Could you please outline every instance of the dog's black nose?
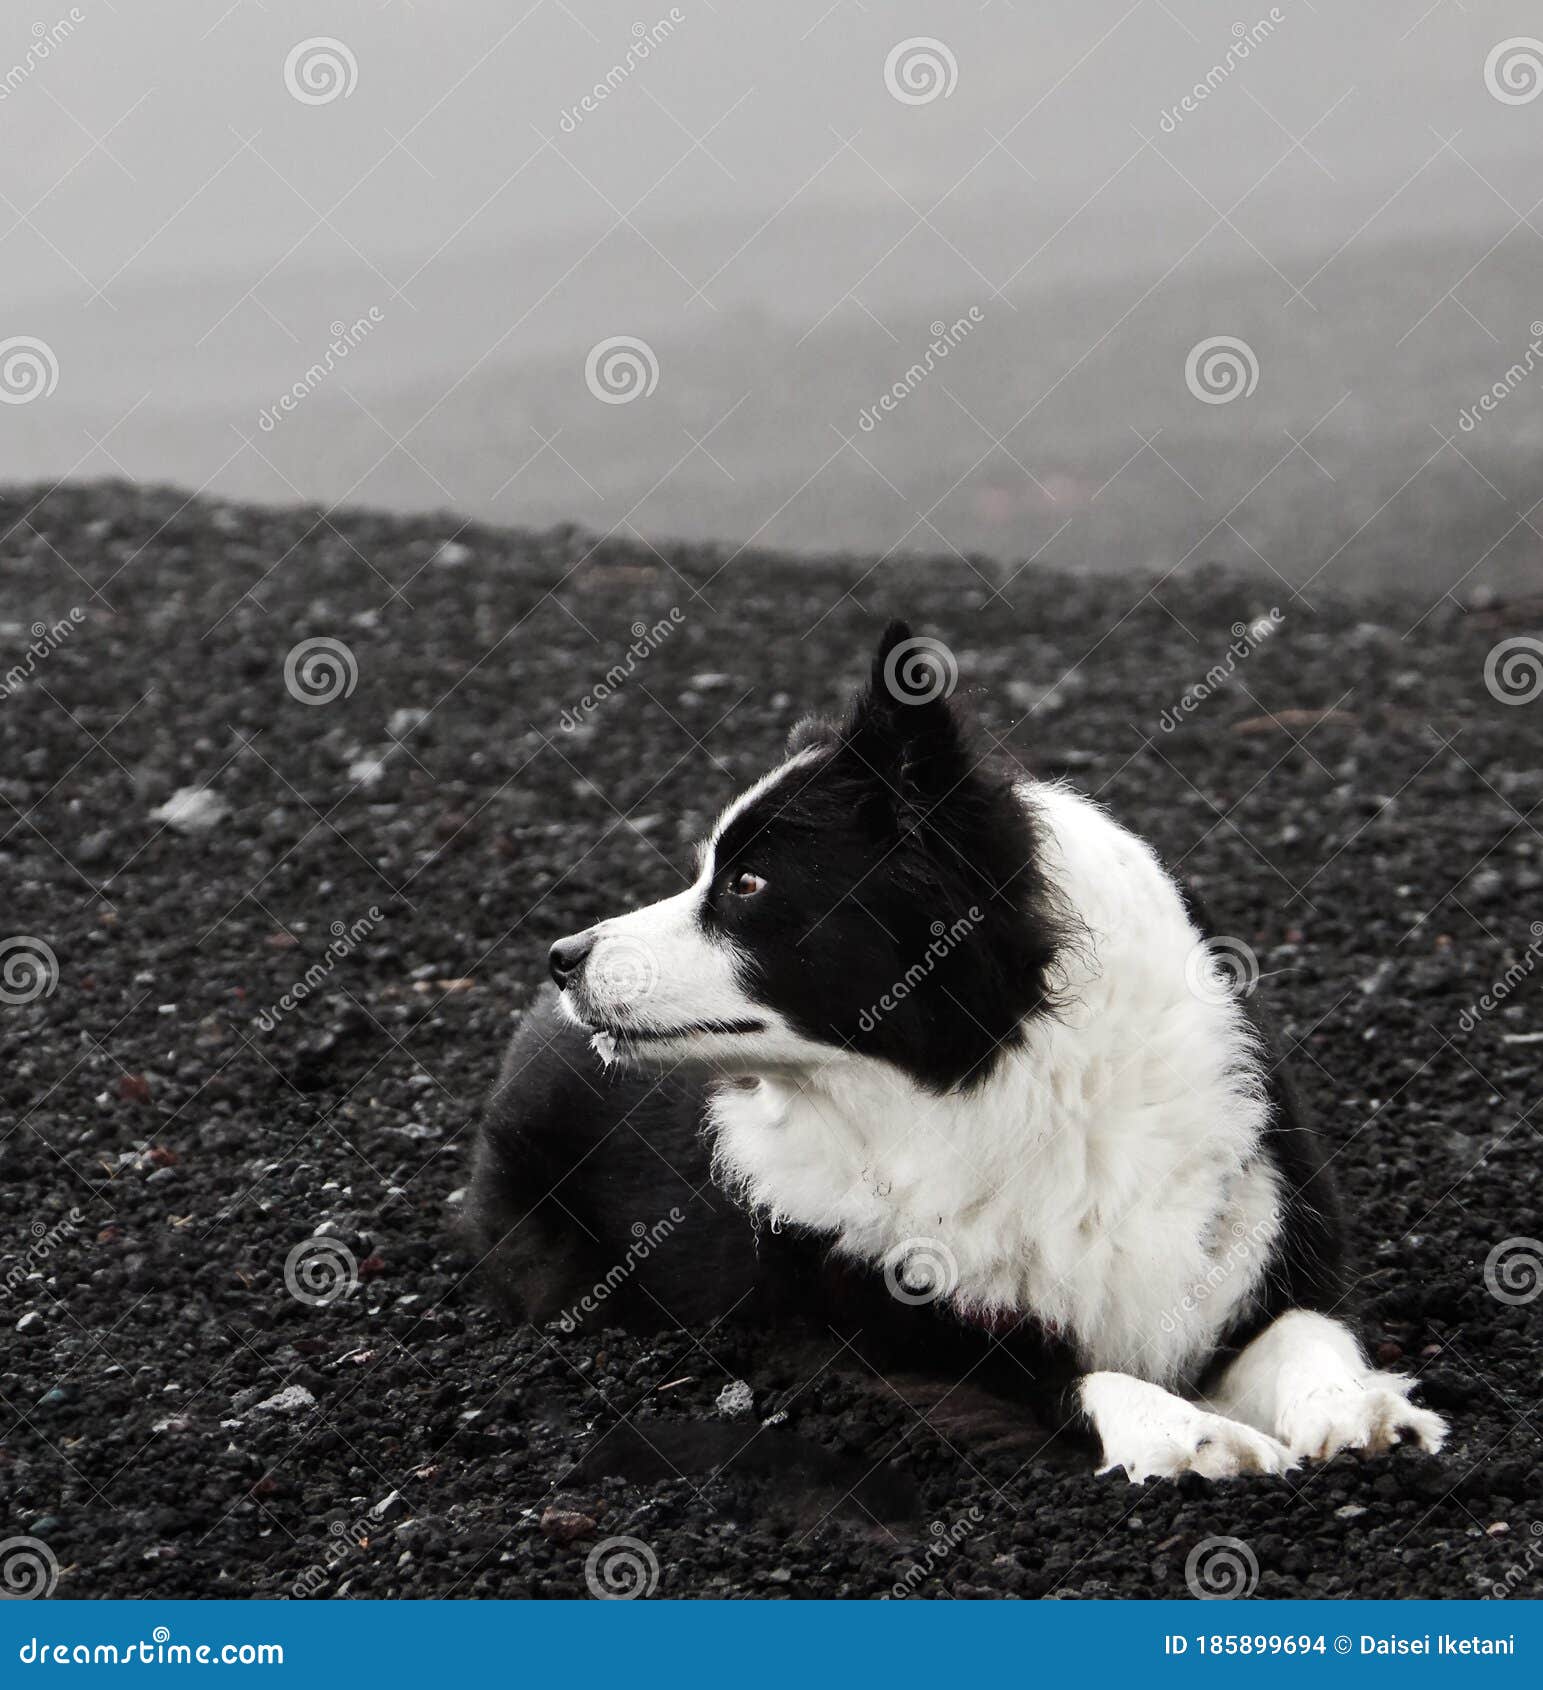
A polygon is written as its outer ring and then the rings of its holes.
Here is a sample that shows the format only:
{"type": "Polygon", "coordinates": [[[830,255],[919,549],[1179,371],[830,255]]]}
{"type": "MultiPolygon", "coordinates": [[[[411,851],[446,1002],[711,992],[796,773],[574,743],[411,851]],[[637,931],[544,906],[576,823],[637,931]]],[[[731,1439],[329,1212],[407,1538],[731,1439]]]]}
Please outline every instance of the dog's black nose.
{"type": "Polygon", "coordinates": [[[549,967],[552,978],[560,989],[565,988],[593,948],[596,941],[596,933],[591,929],[581,933],[560,939],[551,946],[549,953],[549,967]]]}

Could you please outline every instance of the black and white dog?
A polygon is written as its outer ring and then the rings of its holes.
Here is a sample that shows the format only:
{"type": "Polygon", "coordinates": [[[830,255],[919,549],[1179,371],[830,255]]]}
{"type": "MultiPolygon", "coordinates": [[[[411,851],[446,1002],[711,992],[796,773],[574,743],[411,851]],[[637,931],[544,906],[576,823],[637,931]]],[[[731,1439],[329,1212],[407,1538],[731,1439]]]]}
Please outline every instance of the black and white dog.
{"type": "Polygon", "coordinates": [[[905,1367],[978,1377],[1096,1435],[1104,1466],[1130,1476],[1274,1472],[1345,1449],[1377,1452],[1406,1437],[1437,1450],[1444,1422],[1409,1400],[1412,1381],[1373,1369],[1337,1312],[1344,1296],[1337,1206],[1319,1142],[1303,1121],[1247,1005],[1216,972],[1199,912],[1145,844],[1068,787],[1039,783],[983,754],[953,700],[942,648],[895,623],[883,635],[868,680],[841,721],[800,721],[780,764],[728,807],[699,851],[697,879],[680,894],[556,942],[549,959],[559,992],[543,994],[516,1035],[483,1129],[470,1213],[499,1289],[524,1319],[659,1327],[725,1318],[834,1327],[905,1367]]]}

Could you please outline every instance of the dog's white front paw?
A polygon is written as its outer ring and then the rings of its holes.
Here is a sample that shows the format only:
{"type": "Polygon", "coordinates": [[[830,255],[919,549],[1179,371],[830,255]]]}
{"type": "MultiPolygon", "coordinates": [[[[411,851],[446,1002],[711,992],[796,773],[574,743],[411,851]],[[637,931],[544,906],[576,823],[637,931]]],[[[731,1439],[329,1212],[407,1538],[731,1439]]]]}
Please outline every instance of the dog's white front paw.
{"type": "Polygon", "coordinates": [[[1133,1483],[1192,1472],[1212,1480],[1252,1473],[1280,1474],[1294,1464],[1285,1445],[1259,1431],[1180,1398],[1151,1383],[1116,1374],[1094,1374],[1084,1384],[1083,1399],[1100,1438],[1104,1464],[1099,1473],[1122,1469],[1133,1483]]]}
{"type": "Polygon", "coordinates": [[[1293,1465],[1289,1450],[1275,1439],[1242,1424],[1204,1411],[1194,1410],[1187,1416],[1174,1416],[1151,1435],[1134,1439],[1113,1450],[1106,1446],[1101,1474],[1120,1468],[1133,1483],[1156,1477],[1174,1477],[1190,1471],[1212,1480],[1248,1473],[1280,1474],[1293,1465]]]}
{"type": "Polygon", "coordinates": [[[1294,1457],[1325,1460],[1345,1449],[1379,1455],[1407,1437],[1432,1454],[1441,1448],[1448,1431],[1440,1415],[1407,1401],[1414,1382],[1392,1374],[1370,1373],[1359,1379],[1330,1382],[1317,1386],[1289,1404],[1282,1414],[1279,1428],[1294,1457]]]}

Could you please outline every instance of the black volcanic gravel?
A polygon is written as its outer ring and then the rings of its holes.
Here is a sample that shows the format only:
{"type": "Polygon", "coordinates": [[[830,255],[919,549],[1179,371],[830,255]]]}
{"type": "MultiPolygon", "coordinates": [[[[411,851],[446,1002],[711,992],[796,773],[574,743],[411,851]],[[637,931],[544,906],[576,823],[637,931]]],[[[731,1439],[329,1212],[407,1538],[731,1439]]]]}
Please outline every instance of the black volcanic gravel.
{"type": "Polygon", "coordinates": [[[0,501],[0,662],[20,661],[33,625],[84,614],[0,701],[5,990],[0,1065],[0,1532],[47,1540],[66,1596],[581,1596],[593,1545],[624,1534],[648,1546],[662,1596],[874,1596],[905,1580],[918,1596],[1183,1596],[1187,1557],[1209,1537],[1244,1540],[1263,1596],[1478,1595],[1495,1578],[1543,1594],[1538,1404],[1543,1299],[1485,1286],[1492,1250],[1539,1232],[1539,945],[1543,703],[1501,704],[1485,686],[1485,658],[1501,639],[1538,633],[1540,604],[1341,598],[1191,570],[1159,586],[1001,571],[981,561],[791,563],[761,554],[461,528],[456,521],[245,509],[164,491],[100,485],[0,501]],[[1333,1142],[1360,1265],[1365,1339],[1383,1359],[1414,1370],[1454,1428],[1446,1453],[1341,1460],[1282,1479],[1131,1485],[996,1436],[930,1428],[908,1395],[845,1371],[834,1339],[819,1370],[746,1329],[589,1337],[503,1328],[481,1303],[454,1222],[474,1116],[554,937],[676,886],[692,841],[728,794],[767,765],[802,708],[834,705],[891,612],[950,645],[982,720],[1035,767],[1095,792],[1195,877],[1225,928],[1253,948],[1302,1085],[1333,1142]],[[315,706],[285,690],[285,656],[303,639],[344,641],[358,667],[352,693],[315,706]],[[358,1283],[317,1307],[285,1289],[286,1256],[320,1227],[354,1258],[358,1283]],[[678,626],[576,730],[563,727],[635,636],[678,609],[678,626]],[[1244,624],[1279,607],[1280,628],[1193,709],[1178,709],[1244,624]],[[180,831],[151,817],[176,789],[206,785],[229,809],[208,831],[180,831]],[[800,1477],[747,1457],[707,1471],[780,1409],[764,1447],[806,1450],[800,1477]],[[58,981],[33,997],[18,938],[50,947],[58,981]],[[725,1422],[716,1398],[736,1378],[754,1390],[753,1419],[725,1422]],[[652,1445],[702,1456],[683,1479],[639,1458],[652,1445]],[[270,1031],[257,1021],[312,972],[270,1031]],[[1511,970],[1515,987],[1464,1017],[1511,970]]]}

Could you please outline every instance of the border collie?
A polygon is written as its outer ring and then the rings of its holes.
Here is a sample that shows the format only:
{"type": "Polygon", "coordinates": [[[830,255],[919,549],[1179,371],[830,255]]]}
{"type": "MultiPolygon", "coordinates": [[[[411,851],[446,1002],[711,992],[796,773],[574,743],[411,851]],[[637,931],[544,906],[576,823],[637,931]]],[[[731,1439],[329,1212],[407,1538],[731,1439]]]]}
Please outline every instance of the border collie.
{"type": "Polygon", "coordinates": [[[984,752],[956,705],[947,649],[894,623],[881,638],[869,678],[840,721],[799,721],[779,765],[729,805],[698,852],[696,879],[681,893],[560,940],[549,951],[553,980],[517,1031],[482,1128],[470,1215],[503,1301],[524,1319],[658,1328],[728,1319],[836,1330],[883,1366],[978,1379],[1023,1401],[1042,1423],[1091,1433],[1103,1464],[1130,1477],[1280,1473],[1304,1459],[1444,1441],[1443,1420],[1410,1401],[1412,1380],[1373,1369],[1339,1312],[1346,1293],[1337,1207],[1322,1145],[1308,1128],[1250,1008],[1218,970],[1200,910],[1141,841],[1068,786],[1038,782],[984,752]]]}

